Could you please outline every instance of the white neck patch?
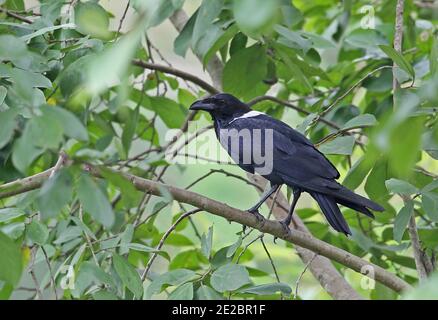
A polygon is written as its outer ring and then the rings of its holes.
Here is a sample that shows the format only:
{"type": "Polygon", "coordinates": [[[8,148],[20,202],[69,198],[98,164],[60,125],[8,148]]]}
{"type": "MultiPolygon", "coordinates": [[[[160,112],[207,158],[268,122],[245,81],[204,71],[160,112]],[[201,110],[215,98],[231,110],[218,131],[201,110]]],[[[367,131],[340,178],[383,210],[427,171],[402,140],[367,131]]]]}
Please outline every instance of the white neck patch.
{"type": "Polygon", "coordinates": [[[235,121],[239,119],[255,117],[260,115],[264,114],[264,113],[256,111],[250,111],[244,114],[239,117],[232,119],[228,124],[228,125],[235,121]]]}

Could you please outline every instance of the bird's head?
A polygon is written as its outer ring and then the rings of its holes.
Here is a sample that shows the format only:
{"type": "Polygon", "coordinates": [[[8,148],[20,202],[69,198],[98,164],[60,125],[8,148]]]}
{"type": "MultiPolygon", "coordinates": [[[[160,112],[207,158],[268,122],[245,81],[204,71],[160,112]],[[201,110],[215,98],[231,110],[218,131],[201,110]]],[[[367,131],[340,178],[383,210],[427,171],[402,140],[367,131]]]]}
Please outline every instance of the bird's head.
{"type": "Polygon", "coordinates": [[[235,97],[229,94],[224,93],[220,93],[209,97],[205,99],[199,100],[195,102],[190,106],[190,110],[203,110],[208,112],[214,117],[228,117],[233,116],[239,114],[245,113],[251,110],[248,105],[245,104],[235,97]]]}

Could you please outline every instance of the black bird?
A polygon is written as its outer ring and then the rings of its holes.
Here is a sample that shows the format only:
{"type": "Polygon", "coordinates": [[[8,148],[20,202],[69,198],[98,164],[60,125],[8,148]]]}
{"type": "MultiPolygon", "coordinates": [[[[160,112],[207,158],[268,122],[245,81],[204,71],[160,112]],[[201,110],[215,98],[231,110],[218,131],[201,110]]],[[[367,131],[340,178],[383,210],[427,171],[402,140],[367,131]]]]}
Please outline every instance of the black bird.
{"type": "Polygon", "coordinates": [[[297,202],[302,192],[308,192],[318,203],[329,224],[337,231],[351,236],[351,232],[337,204],[340,204],[374,218],[370,210],[383,211],[384,208],[372,201],[355,193],[338,183],[339,173],[332,163],[303,135],[284,123],[265,114],[252,110],[249,106],[230,94],[220,93],[195,102],[191,105],[190,110],[204,110],[210,113],[214,122],[216,135],[233,160],[244,170],[251,173],[259,173],[271,183],[271,189],[263,195],[258,203],[248,210],[261,219],[258,209],[283,183],[293,189],[293,200],[287,217],[281,224],[289,226],[297,202]],[[264,160],[271,163],[263,163],[259,160],[264,158],[260,155],[265,155],[264,160]]]}

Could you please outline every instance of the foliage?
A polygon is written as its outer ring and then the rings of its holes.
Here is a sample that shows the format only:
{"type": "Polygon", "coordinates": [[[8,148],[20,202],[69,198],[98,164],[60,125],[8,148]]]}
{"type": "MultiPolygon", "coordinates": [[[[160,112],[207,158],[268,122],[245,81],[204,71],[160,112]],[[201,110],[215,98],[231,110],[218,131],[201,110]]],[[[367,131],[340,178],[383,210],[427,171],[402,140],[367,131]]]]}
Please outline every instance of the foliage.
{"type": "MultiPolygon", "coordinates": [[[[67,153],[69,165],[57,169],[40,189],[0,200],[0,299],[28,297],[19,286],[39,287],[29,297],[37,297],[39,290],[46,298],[55,296],[52,284],[63,299],[218,299],[233,297],[250,299],[292,297],[292,279],[297,279],[304,266],[294,261],[298,269],[292,277],[288,267],[280,270],[281,281],[277,279],[263,248],[238,232],[234,236],[230,225],[213,227],[199,213],[181,220],[167,237],[165,232],[189,209],[175,201],[166,189],[158,201],[136,190],[132,182],[110,170],[102,170],[102,180],[88,174],[87,163],[128,172],[147,179],[161,179],[170,183],[186,185],[193,181],[189,165],[171,166],[164,154],[166,130],[183,127],[191,102],[209,93],[202,88],[160,70],[147,70],[131,63],[131,59],[167,64],[148,35],[179,9],[185,8],[192,15],[172,43],[174,52],[183,57],[192,49],[204,67],[217,58],[223,65],[222,88],[246,102],[269,93],[293,105],[295,112],[284,104],[267,99],[252,107],[283,120],[305,132],[341,171],[344,185],[365,193],[386,208],[374,221],[342,208],[347,220],[354,230],[353,240],[332,232],[308,202],[298,213],[314,236],[373,262],[412,284],[418,281],[410,238],[406,231],[411,216],[417,217],[417,232],[427,260],[433,258],[438,247],[438,127],[437,114],[438,64],[437,13],[412,1],[405,3],[403,52],[393,49],[395,1],[373,2],[375,29],[364,26],[363,8],[370,1],[298,0],[255,1],[203,0],[198,7],[184,0],[131,1],[132,16],[116,16],[99,1],[74,1],[40,0],[38,8],[30,8],[24,0],[0,2],[0,181],[5,183],[39,173],[54,166],[62,149],[67,153]],[[45,270],[36,285],[24,270],[37,265],[45,270]],[[227,234],[228,244],[217,244],[214,239],[223,233],[227,234]],[[393,92],[393,73],[402,87],[393,92]],[[146,275],[145,269],[157,254],[158,259],[146,275]],[[161,219],[172,214],[172,222],[161,219]]],[[[353,279],[352,286],[368,298],[398,297],[381,284],[367,292],[353,279]]],[[[288,251],[288,259],[284,266],[292,265],[293,254],[288,251]]],[[[270,251],[285,245],[281,243],[268,245],[270,251]]],[[[200,115],[195,115],[205,126],[209,120],[200,115]]],[[[421,297],[416,290],[410,297],[421,297]]]]}

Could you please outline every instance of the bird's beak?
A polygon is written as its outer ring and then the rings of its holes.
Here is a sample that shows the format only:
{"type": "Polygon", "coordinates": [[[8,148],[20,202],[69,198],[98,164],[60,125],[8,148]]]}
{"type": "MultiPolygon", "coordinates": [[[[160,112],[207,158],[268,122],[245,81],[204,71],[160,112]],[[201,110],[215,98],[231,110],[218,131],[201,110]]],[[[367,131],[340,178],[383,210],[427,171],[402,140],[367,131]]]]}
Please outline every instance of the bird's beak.
{"type": "Polygon", "coordinates": [[[197,110],[212,111],[214,110],[216,106],[214,104],[206,102],[204,100],[200,100],[195,102],[190,106],[189,110],[197,110]]]}

